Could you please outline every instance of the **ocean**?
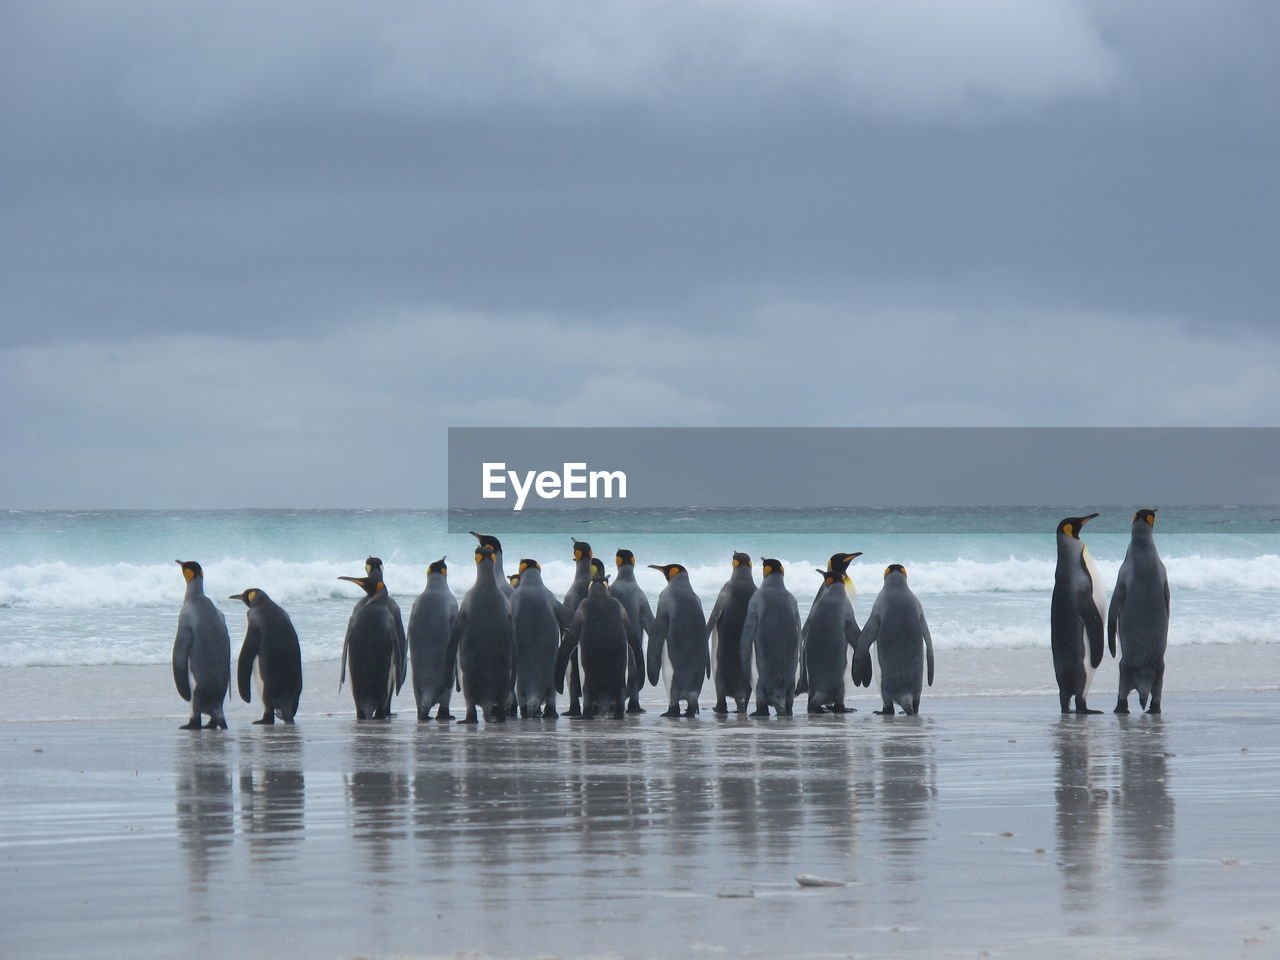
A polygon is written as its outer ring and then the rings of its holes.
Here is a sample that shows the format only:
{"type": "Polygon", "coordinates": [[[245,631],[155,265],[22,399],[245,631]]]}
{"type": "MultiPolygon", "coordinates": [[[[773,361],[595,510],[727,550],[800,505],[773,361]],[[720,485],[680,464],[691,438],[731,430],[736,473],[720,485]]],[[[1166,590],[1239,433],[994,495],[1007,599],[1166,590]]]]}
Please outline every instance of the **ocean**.
{"type": "MultiPolygon", "coordinates": [[[[226,613],[235,646],[245,623],[243,606],[226,598],[251,586],[263,589],[289,611],[299,631],[305,661],[336,660],[358,588],[336,577],[362,574],[366,555],[383,557],[388,587],[407,612],[425,582],[426,566],[443,555],[449,558],[450,582],[460,598],[474,579],[472,536],[451,531],[446,510],[351,510],[92,511],[10,511],[0,515],[0,667],[167,664],[185,583],[174,560],[197,560],[204,566],[207,592],[226,613]]],[[[623,512],[522,518],[515,533],[493,519],[482,531],[501,537],[508,574],[524,556],[540,561],[549,588],[563,594],[573,576],[571,537],[585,539],[612,570],[614,551],[623,546],[637,553],[639,580],[655,602],[664,582],[646,563],[683,562],[708,612],[727,574],[732,551],[779,558],[804,615],[820,581],[815,571],[836,551],[863,551],[850,570],[858,590],[855,613],[864,620],[888,563],[902,563],[926,610],[937,650],[1047,648],[1057,520],[1084,509],[1011,507],[986,509],[778,511],[750,510],[629,515],[623,512]]],[[[1259,645],[1280,641],[1280,507],[1170,507],[1158,513],[1157,542],[1169,571],[1172,596],[1171,645],[1259,645]]],[[[1125,551],[1132,508],[1094,508],[1104,513],[1083,531],[1106,584],[1113,583],[1125,551]]]]}

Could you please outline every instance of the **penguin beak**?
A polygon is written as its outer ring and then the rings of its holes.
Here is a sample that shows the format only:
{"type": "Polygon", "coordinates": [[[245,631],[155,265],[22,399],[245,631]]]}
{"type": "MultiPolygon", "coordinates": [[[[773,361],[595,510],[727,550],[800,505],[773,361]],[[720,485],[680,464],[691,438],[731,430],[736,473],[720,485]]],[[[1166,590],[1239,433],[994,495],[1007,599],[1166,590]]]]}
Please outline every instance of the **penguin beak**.
{"type": "Polygon", "coordinates": [[[666,572],[664,567],[660,565],[650,564],[648,568],[666,572]]]}
{"type": "Polygon", "coordinates": [[[241,594],[231,595],[227,599],[238,600],[244,601],[245,597],[245,593],[239,593],[241,594]]]}
{"type": "Polygon", "coordinates": [[[1080,518],[1081,527],[1090,520],[1099,516],[1099,513],[1094,513],[1080,518]]]}
{"type": "Polygon", "coordinates": [[[347,576],[341,576],[337,578],[338,580],[351,582],[363,586],[363,579],[347,576]]]}
{"type": "Polygon", "coordinates": [[[862,552],[857,552],[850,554],[846,554],[845,557],[846,561],[850,562],[860,556],[863,555],[862,552]]]}

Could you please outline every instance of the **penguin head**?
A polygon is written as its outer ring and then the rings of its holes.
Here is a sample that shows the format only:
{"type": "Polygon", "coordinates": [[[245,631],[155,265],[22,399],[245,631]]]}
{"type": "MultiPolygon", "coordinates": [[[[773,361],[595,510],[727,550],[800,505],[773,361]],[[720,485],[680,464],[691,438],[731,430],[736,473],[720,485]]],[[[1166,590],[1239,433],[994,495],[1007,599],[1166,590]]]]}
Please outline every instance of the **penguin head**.
{"type": "Polygon", "coordinates": [[[1133,519],[1133,523],[1145,522],[1149,528],[1154,528],[1156,509],[1152,508],[1142,508],[1135,513],[1133,519]]]}
{"type": "Polygon", "coordinates": [[[605,567],[603,561],[593,557],[591,561],[591,574],[593,579],[598,576],[601,576],[605,574],[605,567]]]}
{"type": "Polygon", "coordinates": [[[892,574],[896,573],[901,574],[904,579],[907,577],[907,572],[904,566],[900,564],[895,563],[889,565],[884,572],[884,578],[887,579],[892,574]]]}
{"type": "Polygon", "coordinates": [[[527,569],[541,570],[540,563],[534,559],[526,558],[520,560],[518,567],[519,573],[522,573],[527,569]]]}
{"type": "Polygon", "coordinates": [[[185,581],[189,583],[194,579],[198,577],[203,577],[203,572],[200,564],[194,561],[188,561],[174,560],[181,567],[185,581]]]}
{"type": "Polygon", "coordinates": [[[587,542],[575,540],[577,539],[572,537],[574,548],[573,554],[575,562],[587,558],[591,558],[593,555],[591,546],[587,542]]]}
{"type": "Polygon", "coordinates": [[[603,572],[603,565],[600,570],[594,574],[590,582],[589,589],[591,593],[607,592],[610,577],[603,572]]]}
{"type": "Polygon", "coordinates": [[[514,589],[518,587],[521,580],[521,574],[510,574],[507,579],[510,586],[514,589]]]}
{"type": "Polygon", "coordinates": [[[359,578],[345,576],[341,576],[337,579],[354,583],[358,585],[365,591],[366,595],[372,596],[385,588],[384,584],[381,579],[370,576],[359,578]]]}
{"type": "Polygon", "coordinates": [[[687,573],[686,569],[683,565],[676,563],[658,565],[654,564],[648,565],[651,569],[662,571],[668,583],[681,573],[687,573]]]}
{"type": "Polygon", "coordinates": [[[736,569],[741,566],[751,568],[751,559],[749,555],[743,552],[735,551],[732,556],[732,567],[736,569]]]}
{"type": "Polygon", "coordinates": [[[762,557],[762,575],[766,578],[774,574],[780,574],[784,573],[784,569],[780,560],[773,558],[768,558],[762,557]]]}
{"type": "Polygon", "coordinates": [[[1090,520],[1099,516],[1098,512],[1084,516],[1078,517],[1069,517],[1062,520],[1057,528],[1057,533],[1072,539],[1079,539],[1081,528],[1090,520]]]}
{"type": "Polygon", "coordinates": [[[475,560],[478,565],[487,562],[494,562],[495,558],[495,552],[491,546],[481,545],[476,548],[475,555],[475,560]]]}
{"type": "Polygon", "coordinates": [[[852,553],[842,553],[834,554],[830,557],[828,565],[829,572],[838,579],[843,579],[848,567],[853,560],[862,555],[861,551],[852,553]]]}
{"type": "Polygon", "coordinates": [[[623,548],[619,548],[616,553],[615,560],[615,565],[619,568],[626,566],[634,566],[636,562],[635,557],[632,551],[623,548]]]}
{"type": "Polygon", "coordinates": [[[383,564],[381,558],[373,556],[369,556],[365,562],[366,575],[376,575],[376,573],[381,571],[383,564]]]}
{"type": "Polygon", "coordinates": [[[839,575],[832,571],[820,569],[816,571],[823,579],[824,586],[830,586],[836,583],[839,575]]]}
{"type": "Polygon", "coordinates": [[[427,571],[428,575],[435,574],[439,574],[447,576],[447,571],[446,558],[443,557],[436,561],[430,564],[427,571]]]}
{"type": "Polygon", "coordinates": [[[240,600],[248,607],[252,606],[257,601],[267,599],[266,594],[258,588],[248,588],[239,594],[230,596],[229,599],[240,600]]]}
{"type": "Polygon", "coordinates": [[[470,532],[478,541],[480,546],[486,546],[491,547],[495,552],[502,553],[502,548],[498,538],[490,535],[483,535],[471,530],[470,532]]]}

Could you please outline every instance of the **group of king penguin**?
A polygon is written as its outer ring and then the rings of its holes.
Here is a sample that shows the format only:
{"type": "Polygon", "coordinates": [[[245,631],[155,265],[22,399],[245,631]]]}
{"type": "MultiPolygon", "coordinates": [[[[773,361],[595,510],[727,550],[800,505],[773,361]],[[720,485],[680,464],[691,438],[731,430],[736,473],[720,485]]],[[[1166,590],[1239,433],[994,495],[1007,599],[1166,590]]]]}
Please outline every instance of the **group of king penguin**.
{"type": "MultiPolygon", "coordinates": [[[[342,649],[339,690],[349,677],[358,720],[392,717],[392,702],[411,670],[418,720],[451,721],[451,693],[461,691],[467,709],[460,723],[557,716],[557,696],[569,686],[568,716],[587,718],[643,713],[638,696],[646,680],[667,690],[667,717],[697,717],[704,679],[714,678],[716,713],[745,712],[754,695],[754,716],[791,716],[796,694],[808,693],[808,713],[845,713],[845,669],[856,686],[872,685],[871,647],[875,647],[883,715],[918,713],[923,686],[934,682],[934,652],[925,613],[900,563],[885,568],[882,588],[861,628],[855,618],[849,566],[862,553],[836,553],[821,571],[822,583],[803,624],[779,559],[762,558],[762,579],[756,584],[750,555],[734,552],[731,572],[708,617],[681,563],[651,564],[666,580],[654,610],[635,577],[636,555],[617,549],[612,577],[586,542],[573,539],[575,579],[562,600],[543,584],[539,561],[522,558],[517,573],[506,576],[499,539],[475,532],[475,581],[459,604],[448,584],[445,558],[429,564],[426,587],[413,604],[406,631],[399,606],[386,589],[380,558],[368,557],[364,577],[340,577],[364,590],[349,619],[342,649]]],[[[1113,658],[1120,647],[1118,713],[1128,713],[1128,697],[1136,688],[1142,708],[1160,713],[1169,613],[1169,580],[1154,543],[1155,510],[1143,509],[1134,514],[1129,547],[1108,607],[1096,566],[1080,537],[1081,528],[1098,514],[1063,519],[1057,529],[1057,563],[1051,605],[1051,644],[1062,712],[1088,713],[1086,694],[1103,657],[1104,629],[1113,658]]],[[[173,652],[174,684],[192,711],[185,729],[226,728],[223,706],[229,683],[230,643],[224,616],[203,592],[203,571],[195,561],[178,561],[187,584],[173,652]]],[[[232,596],[247,607],[247,629],[237,663],[238,692],[250,704],[254,678],[264,714],[255,724],[293,723],[303,686],[299,643],[289,615],[257,587],[232,596]]]]}
{"type": "Polygon", "coordinates": [[[1080,537],[1083,526],[1100,514],[1064,518],[1057,527],[1057,560],[1051,606],[1051,644],[1062,714],[1070,712],[1072,699],[1078,714],[1101,713],[1088,708],[1086,697],[1096,670],[1102,664],[1105,642],[1113,659],[1120,647],[1119,686],[1115,714],[1129,714],[1129,695],[1136,689],[1140,706],[1152,714],[1160,714],[1170,609],[1170,593],[1166,569],[1154,544],[1155,509],[1142,508],[1133,515],[1129,545],[1108,604],[1095,562],[1080,537]]]}

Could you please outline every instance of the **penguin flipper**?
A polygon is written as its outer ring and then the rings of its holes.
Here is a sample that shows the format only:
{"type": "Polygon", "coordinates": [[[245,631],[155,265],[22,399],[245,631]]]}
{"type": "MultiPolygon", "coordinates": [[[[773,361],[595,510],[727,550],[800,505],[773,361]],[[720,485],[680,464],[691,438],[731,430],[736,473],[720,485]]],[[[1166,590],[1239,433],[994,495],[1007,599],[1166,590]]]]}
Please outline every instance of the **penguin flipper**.
{"type": "Polygon", "coordinates": [[[255,658],[260,655],[261,634],[259,628],[251,621],[248,626],[243,644],[238,658],[237,681],[239,694],[244,703],[251,703],[252,676],[255,658]]]}
{"type": "Polygon", "coordinates": [[[844,634],[847,645],[856,652],[858,641],[861,634],[861,630],[856,622],[856,618],[850,609],[843,625],[844,634]]]}
{"type": "Polygon", "coordinates": [[[663,610],[660,603],[658,616],[654,620],[649,632],[649,639],[647,655],[647,670],[649,683],[657,687],[661,673],[663,647],[666,642],[669,625],[669,612],[663,610]]]}
{"type": "Polygon", "coordinates": [[[575,616],[573,623],[564,635],[556,656],[553,675],[555,682],[557,693],[563,694],[565,686],[565,675],[568,664],[580,641],[582,624],[584,617],[580,614],[575,616]]]}
{"type": "Polygon", "coordinates": [[[396,672],[395,685],[395,693],[399,693],[406,677],[407,669],[407,638],[399,605],[393,603],[391,608],[396,632],[395,665],[396,672]]]}
{"type": "Polygon", "coordinates": [[[1102,615],[1094,599],[1091,583],[1077,592],[1077,609],[1085,631],[1090,663],[1095,668],[1101,664],[1104,650],[1105,630],[1102,615]]]}
{"type": "Polygon", "coordinates": [[[851,672],[851,678],[856,686],[869,687],[873,677],[873,672],[870,654],[870,648],[876,642],[880,625],[880,614],[873,608],[872,612],[861,631],[855,650],[851,672]]]}
{"type": "Polygon", "coordinates": [[[172,657],[173,676],[177,690],[184,701],[191,701],[191,690],[189,670],[190,656],[195,632],[181,616],[175,640],[172,657]]]}
{"type": "MultiPolygon", "coordinates": [[[[924,613],[922,606],[917,599],[917,606],[920,624],[926,649],[927,681],[928,685],[932,686],[934,678],[934,654],[930,631],[924,613]]],[[[1101,649],[1099,645],[1099,656],[1101,649]]]]}
{"type": "MultiPolygon", "coordinates": [[[[1109,605],[1107,623],[1108,646],[1111,656],[1115,659],[1117,650],[1118,620],[1127,592],[1127,580],[1122,576],[1118,580],[1109,605]]],[[[1167,602],[1167,583],[1166,585],[1166,604],[1167,602]]]]}
{"type": "Polygon", "coordinates": [[[457,691],[461,691],[461,687],[457,662],[460,641],[466,630],[468,615],[464,607],[459,613],[450,633],[446,655],[446,663],[452,674],[450,681],[456,687],[457,691]]]}
{"type": "Polygon", "coordinates": [[[749,603],[746,617],[744,621],[741,637],[741,664],[743,676],[747,678],[752,678],[752,664],[755,659],[756,636],[759,626],[759,609],[757,605],[749,603]]]}
{"type": "Polygon", "coordinates": [[[567,631],[573,623],[574,613],[564,603],[552,597],[553,609],[557,621],[563,631],[567,631]]]}

